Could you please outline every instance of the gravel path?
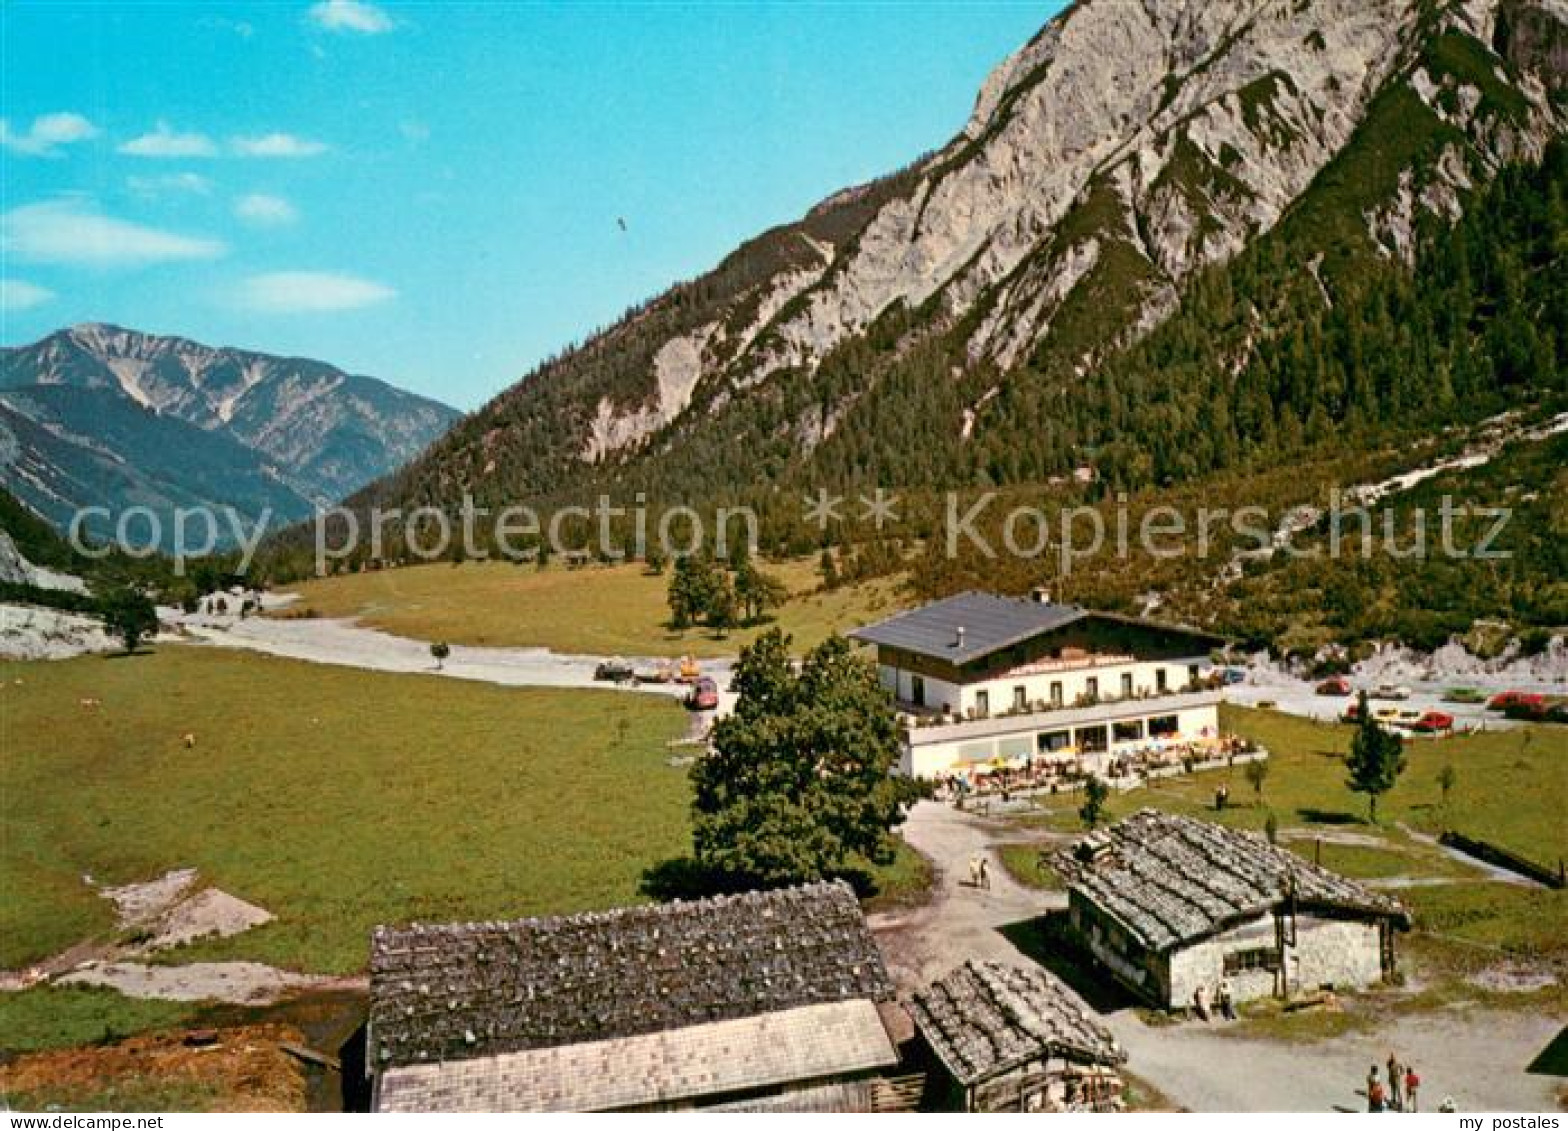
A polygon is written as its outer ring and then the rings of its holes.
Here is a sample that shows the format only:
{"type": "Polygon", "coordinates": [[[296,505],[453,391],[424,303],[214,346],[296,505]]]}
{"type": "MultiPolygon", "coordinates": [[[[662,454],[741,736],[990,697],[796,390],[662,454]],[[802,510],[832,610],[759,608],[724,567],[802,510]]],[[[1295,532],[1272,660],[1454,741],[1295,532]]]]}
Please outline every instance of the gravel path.
{"type": "Polygon", "coordinates": [[[1064,897],[1025,888],[1013,880],[989,846],[1003,840],[1016,839],[1016,829],[957,810],[946,804],[927,801],[916,804],[903,827],[904,838],[931,861],[935,874],[930,899],[919,907],[874,915],[869,922],[880,943],[897,987],[904,994],[917,990],[971,958],[1014,963],[1026,961],[1018,950],[997,928],[1035,918],[1052,906],[1065,907],[1064,897]],[[982,853],[989,859],[990,891],[970,886],[969,860],[982,853]]]}
{"type": "MultiPolygon", "coordinates": [[[[1555,1111],[1556,1079],[1525,1074],[1524,1069],[1561,1029],[1564,1019],[1509,1012],[1457,1009],[1401,1018],[1365,1033],[1307,1044],[1246,1037],[1198,1022],[1150,1027],[1133,1008],[1120,1008],[1101,1017],[1129,1053],[1128,1069],[1183,1107],[1195,1111],[1303,1111],[1362,1110],[1365,1100],[1359,1093],[1369,1065],[1386,1061],[1390,1050],[1417,1067],[1424,1081],[1423,1107],[1433,1111],[1444,1095],[1453,1095],[1461,1111],[1555,1111]]],[[[983,893],[968,886],[968,859],[996,843],[1017,839],[1016,828],[929,801],[913,809],[903,829],[906,840],[933,861],[937,873],[930,901],[919,908],[874,916],[871,921],[901,994],[911,992],[970,958],[1018,963],[1028,961],[998,928],[1027,921],[1066,904],[1063,894],[1033,891],[1014,882],[992,854],[992,891],[983,893]]]]}
{"type": "MultiPolygon", "coordinates": [[[[263,617],[234,618],[184,616],[179,623],[190,636],[209,645],[240,648],[288,658],[373,671],[422,675],[485,682],[506,686],[609,689],[679,698],[688,690],[681,684],[611,684],[594,680],[594,669],[605,657],[557,653],[546,648],[451,646],[450,655],[437,671],[428,643],[365,627],[350,619],[283,619],[263,617]]],[[[728,712],[733,702],[726,689],[733,661],[722,659],[702,661],[702,672],[713,677],[721,688],[720,714],[728,712]]],[[[651,658],[623,657],[636,667],[654,667],[666,661],[651,658]]]]}
{"type": "Polygon", "coordinates": [[[202,962],[179,965],[149,965],[127,962],[113,962],[94,965],[55,980],[59,984],[109,987],[129,997],[178,1001],[211,1001],[247,1005],[269,1004],[290,993],[307,990],[320,991],[369,988],[365,978],[333,978],[304,975],[253,962],[202,962]]]}

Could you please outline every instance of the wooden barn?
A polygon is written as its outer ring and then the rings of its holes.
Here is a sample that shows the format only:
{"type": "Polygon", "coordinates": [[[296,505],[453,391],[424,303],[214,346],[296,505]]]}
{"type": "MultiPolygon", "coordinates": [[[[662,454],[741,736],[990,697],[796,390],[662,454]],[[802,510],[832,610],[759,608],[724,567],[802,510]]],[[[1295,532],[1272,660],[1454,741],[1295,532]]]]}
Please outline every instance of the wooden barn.
{"type": "Polygon", "coordinates": [[[727,1110],[866,1111],[882,1109],[897,1092],[881,1077],[898,1059],[883,1018],[894,990],[852,890],[842,883],[821,883],[789,889],[553,918],[377,930],[373,933],[367,1067],[372,1079],[372,1110],[400,1112],[727,1110]]]}
{"type": "Polygon", "coordinates": [[[951,1110],[991,1112],[1121,1111],[1122,1084],[1117,1068],[1126,1058],[1109,1032],[1088,1014],[1075,995],[1043,968],[968,962],[915,996],[910,1008],[920,1040],[932,1061],[935,1105],[951,1110]]]}
{"type": "Polygon", "coordinates": [[[1319,867],[1258,835],[1160,811],[1143,810],[1115,825],[1088,835],[1052,857],[1052,864],[1068,885],[1071,933],[1105,970],[1145,999],[1167,1010],[1191,1007],[1201,991],[1212,1001],[1221,980],[1229,982],[1235,1002],[1327,988],[1363,987],[1382,980],[1395,969],[1395,934],[1410,927],[1409,915],[1397,900],[1319,867]]]}

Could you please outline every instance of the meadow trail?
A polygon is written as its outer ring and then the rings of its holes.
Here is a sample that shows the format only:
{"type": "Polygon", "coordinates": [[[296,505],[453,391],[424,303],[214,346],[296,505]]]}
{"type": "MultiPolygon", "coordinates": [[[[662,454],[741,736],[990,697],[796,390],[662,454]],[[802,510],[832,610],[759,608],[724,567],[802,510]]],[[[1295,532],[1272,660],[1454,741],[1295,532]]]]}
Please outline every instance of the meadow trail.
{"type": "MultiPolygon", "coordinates": [[[[288,658],[370,671],[425,675],[484,682],[505,686],[621,690],[681,698],[688,689],[682,684],[616,684],[595,680],[595,667],[609,657],[558,653],[543,647],[518,647],[451,645],[449,656],[437,668],[428,643],[363,626],[350,619],[181,616],[179,625],[195,640],[208,645],[237,648],[288,658]]],[[[703,672],[714,677],[721,688],[720,714],[728,711],[730,702],[726,688],[732,659],[704,660],[703,672]]],[[[660,662],[655,658],[623,657],[635,664],[653,666],[660,662]]]]}
{"type": "MultiPolygon", "coordinates": [[[[1461,1111],[1551,1110],[1555,1103],[1553,1078],[1524,1071],[1562,1026],[1561,1018],[1463,1005],[1450,1012],[1394,1016],[1364,1031],[1317,1041],[1286,1041],[1253,1036],[1228,1023],[1179,1022],[1151,1027],[1135,1008],[1124,1005],[1098,1015],[1129,1054],[1129,1067],[1178,1105],[1191,1111],[1361,1110],[1366,1102],[1360,1090],[1368,1065],[1384,1062],[1391,1050],[1418,1067],[1425,1083],[1423,1109],[1433,1111],[1445,1095],[1453,1095],[1461,1111]]],[[[931,859],[938,875],[930,899],[918,908],[874,916],[870,920],[899,989],[908,992],[970,959],[1017,963],[1028,961],[1013,943],[1030,921],[1067,903],[1064,893],[1031,890],[1011,879],[992,850],[1016,829],[936,802],[921,802],[911,812],[901,830],[910,844],[931,859]],[[975,890],[969,883],[968,860],[981,853],[991,856],[991,891],[975,890]]]]}

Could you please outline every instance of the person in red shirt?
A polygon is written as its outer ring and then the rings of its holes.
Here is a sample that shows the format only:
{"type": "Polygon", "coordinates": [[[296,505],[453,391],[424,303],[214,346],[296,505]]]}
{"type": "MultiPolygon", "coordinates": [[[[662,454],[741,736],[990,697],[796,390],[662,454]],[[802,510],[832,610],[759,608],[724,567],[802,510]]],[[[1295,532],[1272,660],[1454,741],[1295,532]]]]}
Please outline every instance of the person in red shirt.
{"type": "Polygon", "coordinates": [[[1413,1066],[1406,1065],[1405,1084],[1405,1110],[1409,1112],[1418,1112],[1419,1108],[1417,1100],[1417,1096],[1421,1081],[1413,1066]]]}

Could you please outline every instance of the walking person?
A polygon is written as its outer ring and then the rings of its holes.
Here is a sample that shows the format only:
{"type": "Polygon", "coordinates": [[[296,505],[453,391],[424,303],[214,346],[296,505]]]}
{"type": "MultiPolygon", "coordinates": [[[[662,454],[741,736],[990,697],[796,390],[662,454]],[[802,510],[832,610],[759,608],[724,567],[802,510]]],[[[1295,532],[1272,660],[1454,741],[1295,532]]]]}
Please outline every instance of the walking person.
{"type": "Polygon", "coordinates": [[[1385,1109],[1385,1094],[1383,1085],[1379,1078],[1379,1068],[1375,1064],[1370,1067],[1366,1083],[1367,1109],[1369,1113],[1382,1113],[1385,1109]]]}
{"type": "Polygon", "coordinates": [[[1228,978],[1222,978],[1218,986],[1217,1001],[1220,1013],[1224,1019],[1232,1021],[1237,1019],[1233,996],[1233,988],[1228,978]]]}
{"type": "Polygon", "coordinates": [[[981,890],[990,891],[989,866],[989,862],[987,857],[981,856],[979,860],[979,879],[981,890]]]}
{"type": "Polygon", "coordinates": [[[1194,1003],[1195,1011],[1200,1019],[1206,1023],[1211,1020],[1209,991],[1206,984],[1200,983],[1194,991],[1194,1003]]]}
{"type": "Polygon", "coordinates": [[[1404,1110],[1413,1113],[1419,1113],[1418,1092],[1421,1082],[1419,1076],[1412,1065],[1405,1065],[1404,1092],[1404,1110]]]}
{"type": "Polygon", "coordinates": [[[1391,1109],[1397,1111],[1401,1110],[1402,1102],[1401,1089],[1403,1073],[1395,1052],[1390,1052],[1386,1063],[1389,1098],[1389,1105],[1391,1109]]]}

